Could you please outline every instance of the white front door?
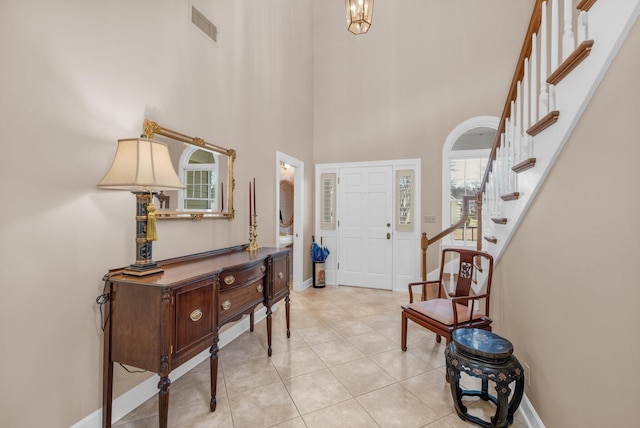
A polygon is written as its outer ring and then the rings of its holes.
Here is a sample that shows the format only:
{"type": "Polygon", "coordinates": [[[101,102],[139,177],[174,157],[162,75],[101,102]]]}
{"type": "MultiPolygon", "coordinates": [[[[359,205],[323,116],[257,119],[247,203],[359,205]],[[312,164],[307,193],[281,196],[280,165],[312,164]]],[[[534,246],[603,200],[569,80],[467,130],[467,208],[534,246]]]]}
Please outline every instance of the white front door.
{"type": "Polygon", "coordinates": [[[340,170],[340,180],[338,188],[338,222],[338,284],[343,285],[359,286],[392,290],[392,269],[393,263],[392,250],[393,246],[391,237],[393,220],[393,178],[391,166],[345,168],[340,170]]]}

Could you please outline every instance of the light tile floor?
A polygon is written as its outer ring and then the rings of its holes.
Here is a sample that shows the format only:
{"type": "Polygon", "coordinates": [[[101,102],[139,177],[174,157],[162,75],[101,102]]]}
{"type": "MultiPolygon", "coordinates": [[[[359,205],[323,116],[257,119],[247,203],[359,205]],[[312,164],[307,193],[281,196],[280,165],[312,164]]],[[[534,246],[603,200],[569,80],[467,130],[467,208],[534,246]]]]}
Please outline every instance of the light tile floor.
{"type": "MultiPolygon", "coordinates": [[[[431,332],[409,322],[407,353],[400,350],[400,305],[406,302],[408,294],[354,287],[328,286],[320,289],[311,288],[291,296],[291,337],[287,339],[283,303],[273,316],[273,356],[269,358],[266,352],[266,320],[257,323],[254,332],[246,332],[222,349],[220,353],[216,412],[209,412],[209,364],[205,361],[172,383],[170,390],[169,427],[252,427],[310,428],[345,427],[404,427],[452,428],[474,426],[460,419],[455,412],[449,386],[445,380],[444,344],[438,344],[431,332]]],[[[153,397],[113,425],[120,428],[158,427],[157,397],[153,397]]],[[[466,402],[472,413],[486,420],[496,409],[482,400],[469,398],[466,402]]],[[[518,409],[512,428],[523,428],[527,425],[518,409]]],[[[478,389],[479,385],[476,378],[465,378],[465,387],[478,389]]]]}

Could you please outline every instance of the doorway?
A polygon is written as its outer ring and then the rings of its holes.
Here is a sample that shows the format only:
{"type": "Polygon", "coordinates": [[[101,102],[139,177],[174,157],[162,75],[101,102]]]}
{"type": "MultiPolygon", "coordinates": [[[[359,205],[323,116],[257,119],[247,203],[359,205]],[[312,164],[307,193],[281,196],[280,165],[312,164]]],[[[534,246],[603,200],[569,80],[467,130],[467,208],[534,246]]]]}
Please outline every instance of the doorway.
{"type": "Polygon", "coordinates": [[[303,198],[304,176],[304,162],[280,152],[276,152],[276,218],[276,238],[278,247],[291,247],[292,273],[291,279],[294,291],[303,291],[303,253],[302,248],[303,238],[303,198]]]}
{"type": "Polygon", "coordinates": [[[325,265],[326,283],[334,285],[349,285],[406,291],[406,283],[420,280],[420,234],[421,201],[420,192],[421,174],[420,159],[391,160],[326,164],[315,165],[315,239],[331,251],[325,265]]]}

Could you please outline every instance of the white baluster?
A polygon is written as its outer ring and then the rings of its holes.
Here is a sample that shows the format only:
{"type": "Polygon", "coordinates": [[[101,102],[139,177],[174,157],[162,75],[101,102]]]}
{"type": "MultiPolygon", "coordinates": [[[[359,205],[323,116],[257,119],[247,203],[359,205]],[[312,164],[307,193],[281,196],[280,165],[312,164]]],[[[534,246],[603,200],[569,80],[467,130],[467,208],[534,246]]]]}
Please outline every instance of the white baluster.
{"type": "Polygon", "coordinates": [[[577,24],[577,43],[579,44],[588,39],[588,13],[582,10],[579,14],[577,24]]]}
{"type": "Polygon", "coordinates": [[[515,192],[516,189],[515,184],[514,177],[515,179],[515,174],[511,169],[515,164],[513,157],[513,146],[508,143],[510,142],[507,142],[507,166],[509,174],[509,192],[515,192]]]}
{"type": "Polygon", "coordinates": [[[559,4],[560,0],[549,0],[549,5],[551,9],[551,21],[550,28],[551,32],[550,39],[550,73],[554,72],[558,68],[559,60],[558,62],[559,54],[560,39],[559,36],[559,4]]]}
{"type": "Polygon", "coordinates": [[[500,147],[498,147],[496,155],[495,168],[495,173],[496,189],[498,196],[502,190],[503,183],[502,170],[502,155],[503,149],[500,147]]]}
{"type": "Polygon", "coordinates": [[[509,147],[508,143],[503,150],[502,157],[502,165],[501,172],[503,177],[502,182],[503,180],[503,185],[501,190],[500,195],[501,196],[509,192],[509,177],[507,173],[509,158],[509,147]]]}
{"type": "Polygon", "coordinates": [[[573,30],[572,25],[573,15],[572,0],[564,0],[564,30],[562,44],[563,42],[563,48],[562,55],[563,60],[567,58],[575,49],[575,43],[573,30]]]}
{"type": "MultiPolygon", "coordinates": [[[[550,53],[550,66],[549,73],[553,73],[557,70],[559,63],[560,40],[559,33],[560,28],[559,19],[559,5],[561,0],[549,0],[551,8],[551,20],[550,53]]],[[[556,108],[556,89],[554,85],[549,85],[548,90],[549,97],[548,102],[548,111],[554,111],[556,108]]]]}
{"type": "MultiPolygon", "coordinates": [[[[491,200],[491,210],[490,217],[491,217],[495,216],[495,212],[497,211],[495,195],[496,183],[496,173],[494,169],[491,173],[491,192],[490,196],[491,200]]],[[[494,163],[495,165],[495,160],[494,163]]]]}
{"type": "MultiPolygon", "coordinates": [[[[507,143],[505,150],[503,154],[503,166],[504,186],[503,190],[500,196],[501,196],[510,192],[510,181],[509,168],[510,160],[511,152],[510,154],[511,146],[507,143]]],[[[503,204],[504,202],[501,197],[500,199],[503,204]]]]}
{"type": "MultiPolygon", "coordinates": [[[[498,194],[499,192],[498,176],[497,172],[495,176],[494,174],[494,185],[492,188],[493,193],[492,196],[494,203],[494,209],[492,213],[492,217],[497,217],[499,212],[498,194]]],[[[492,235],[493,233],[493,227],[492,229],[492,235]]]]}
{"type": "Polygon", "coordinates": [[[487,184],[487,191],[488,207],[487,224],[488,224],[492,215],[493,209],[493,193],[492,195],[493,189],[493,171],[489,172],[489,176],[487,184]]]}
{"type": "Polygon", "coordinates": [[[508,170],[510,151],[510,145],[505,140],[505,145],[503,149],[502,171],[503,177],[503,187],[501,193],[501,195],[505,194],[509,192],[509,179],[508,170]]]}
{"type": "MultiPolygon", "coordinates": [[[[481,211],[482,221],[482,236],[488,236],[488,230],[487,225],[490,220],[487,215],[487,202],[488,204],[487,195],[487,189],[488,183],[487,183],[484,190],[482,194],[482,203],[483,203],[481,211]]],[[[485,244],[482,242],[480,247],[484,248],[485,244]]]]}
{"type": "MultiPolygon", "coordinates": [[[[526,131],[531,125],[529,111],[530,107],[529,94],[530,96],[529,69],[530,67],[529,62],[529,58],[525,58],[524,63],[524,72],[522,84],[523,96],[523,102],[522,127],[523,135],[526,131]]],[[[520,160],[520,158],[517,159],[520,160]]]]}
{"type": "Polygon", "coordinates": [[[516,94],[515,111],[516,115],[515,136],[513,143],[512,141],[512,146],[515,154],[519,152],[521,143],[522,135],[522,86],[521,81],[517,81],[516,94]]]}
{"type": "Polygon", "coordinates": [[[511,143],[515,140],[516,128],[516,121],[515,102],[513,99],[510,104],[510,125],[511,123],[510,132],[508,139],[511,143]]]}
{"type": "Polygon", "coordinates": [[[540,84],[539,107],[539,112],[538,121],[548,113],[548,98],[546,78],[548,77],[547,62],[547,2],[542,2],[542,14],[539,35],[540,33],[540,84]]]}
{"type": "Polygon", "coordinates": [[[538,97],[537,84],[537,67],[538,63],[537,58],[538,53],[537,40],[537,35],[535,32],[532,36],[532,41],[530,67],[530,121],[530,125],[534,125],[538,121],[537,113],[538,97]]]}

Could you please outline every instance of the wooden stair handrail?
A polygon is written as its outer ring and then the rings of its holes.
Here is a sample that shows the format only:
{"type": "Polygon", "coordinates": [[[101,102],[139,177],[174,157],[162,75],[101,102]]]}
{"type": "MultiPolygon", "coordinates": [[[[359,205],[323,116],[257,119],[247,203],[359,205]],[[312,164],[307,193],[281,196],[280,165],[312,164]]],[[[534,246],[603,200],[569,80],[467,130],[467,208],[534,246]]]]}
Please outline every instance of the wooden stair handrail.
{"type": "Polygon", "coordinates": [[[510,108],[511,102],[515,100],[517,95],[517,83],[521,80],[524,75],[524,60],[531,55],[532,45],[532,35],[538,32],[541,24],[542,8],[542,3],[547,0],[536,0],[526,34],[516,66],[510,87],[500,120],[485,173],[481,182],[478,194],[482,194],[488,182],[493,163],[496,158],[497,150],[500,144],[501,135],[505,130],[506,120],[510,113],[510,108]]]}

